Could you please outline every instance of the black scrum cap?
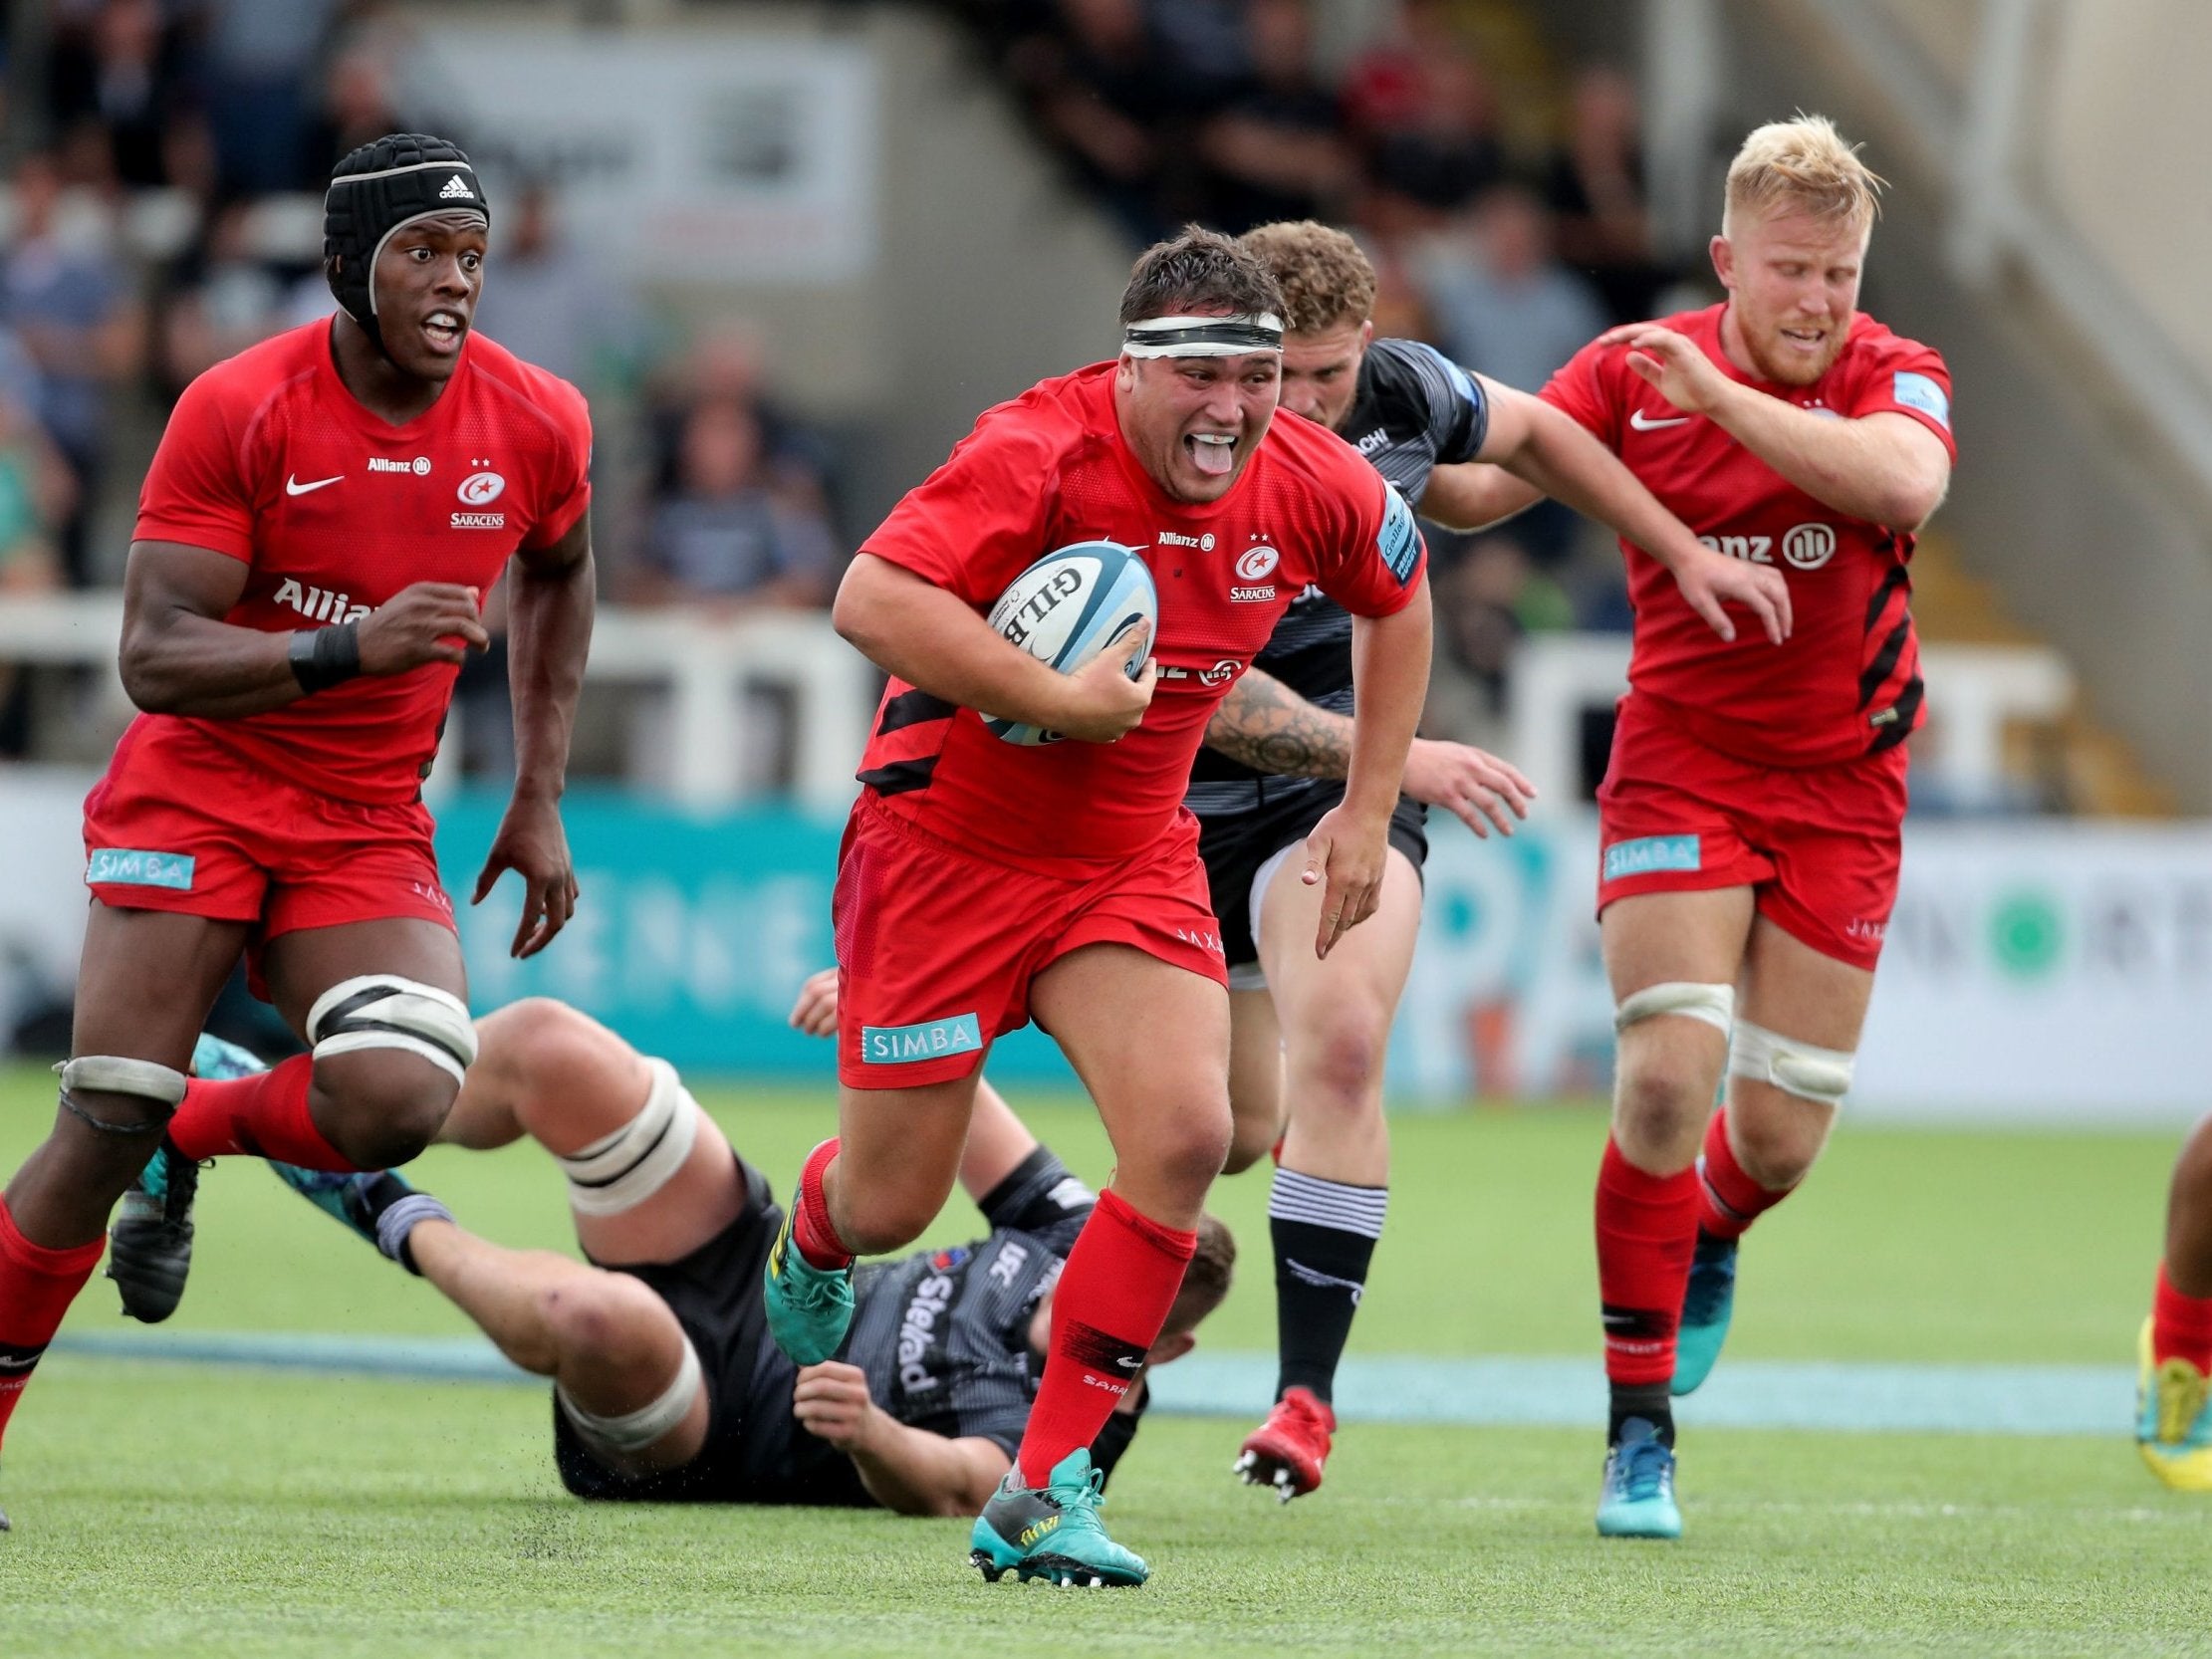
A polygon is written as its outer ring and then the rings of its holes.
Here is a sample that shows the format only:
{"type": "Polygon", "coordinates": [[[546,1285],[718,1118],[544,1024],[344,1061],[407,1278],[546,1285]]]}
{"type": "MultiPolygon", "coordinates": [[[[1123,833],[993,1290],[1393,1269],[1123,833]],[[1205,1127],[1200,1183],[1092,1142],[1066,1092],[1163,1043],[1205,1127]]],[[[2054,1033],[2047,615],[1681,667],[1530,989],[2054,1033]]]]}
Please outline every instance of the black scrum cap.
{"type": "Polygon", "coordinates": [[[473,213],[489,224],[488,202],[466,153],[449,140],[421,133],[394,133],[354,149],[337,164],[326,196],[325,247],[327,278],[338,302],[383,351],[371,278],[376,258],[389,237],[401,226],[426,216],[457,211],[473,213]]]}

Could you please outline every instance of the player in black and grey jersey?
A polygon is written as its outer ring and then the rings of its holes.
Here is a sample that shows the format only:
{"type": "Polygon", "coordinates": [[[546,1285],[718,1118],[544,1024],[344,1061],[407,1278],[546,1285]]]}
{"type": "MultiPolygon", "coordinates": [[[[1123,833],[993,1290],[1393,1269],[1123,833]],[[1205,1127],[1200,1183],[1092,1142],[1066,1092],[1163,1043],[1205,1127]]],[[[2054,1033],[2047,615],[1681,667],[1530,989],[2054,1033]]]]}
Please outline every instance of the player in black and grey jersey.
{"type": "MultiPolygon", "coordinates": [[[[645,1059],[590,1018],[551,999],[529,999],[478,1020],[479,1056],[440,1139],[484,1149],[530,1135],[563,1167],[583,1262],[553,1252],[509,1250],[464,1231],[441,1202],[389,1172],[330,1175],[273,1165],[285,1180],[446,1295],[518,1365],[554,1380],[553,1451],[564,1485],[588,1500],[871,1506],[909,1514],[968,1517],[981,1508],[1013,1462],[1043,1370],[1055,1281],[1097,1198],[982,1084],[959,1175],[990,1230],[974,1242],[875,1265],[859,1278],[857,1317],[837,1358],[798,1368],[766,1333],[761,1268],[783,1218],[762,1175],[743,1159],[663,1063],[645,1059]]],[[[1225,1227],[1204,1216],[1192,1265],[1147,1366],[1187,1353],[1196,1324],[1226,1297],[1235,1248],[1225,1227]]],[[[1092,1448],[1094,1467],[1109,1471],[1133,1436],[1146,1397],[1139,1381],[1092,1448]]],[[[821,1036],[836,1030],[835,970],[810,980],[792,1022],[821,1036]]],[[[197,1066],[236,1070],[258,1064],[235,1048],[203,1037],[197,1066]]]]}
{"type": "MultiPolygon", "coordinates": [[[[1378,911],[1320,960],[1313,951],[1322,889],[1279,873],[1313,868],[1307,836],[1344,796],[1352,696],[1352,633],[1349,614],[1312,591],[1297,601],[1213,717],[1185,802],[1201,821],[1201,844],[1230,971],[1235,1138],[1227,1171],[1245,1168],[1282,1137],[1270,1206],[1277,1286],[1280,1365],[1276,1411],[1246,1442],[1235,1468],[1288,1500],[1319,1486],[1335,1426],[1330,1392],[1386,1209],[1388,1143],[1381,1107],[1383,1054],[1418,932],[1426,805],[1447,808],[1479,833],[1511,831],[1534,792],[1513,767],[1470,746],[1416,739],[1388,835],[1392,849],[1378,911]]],[[[1452,528],[1474,527],[1457,503],[1479,497],[1480,463],[1493,463],[1647,547],[1688,539],[1683,527],[1589,433],[1541,399],[1474,374],[1417,342],[1373,339],[1374,271],[1350,236],[1311,221],[1261,226],[1241,240],[1270,267],[1286,299],[1281,407],[1327,425],[1355,446],[1421,515],[1452,528]]]]}

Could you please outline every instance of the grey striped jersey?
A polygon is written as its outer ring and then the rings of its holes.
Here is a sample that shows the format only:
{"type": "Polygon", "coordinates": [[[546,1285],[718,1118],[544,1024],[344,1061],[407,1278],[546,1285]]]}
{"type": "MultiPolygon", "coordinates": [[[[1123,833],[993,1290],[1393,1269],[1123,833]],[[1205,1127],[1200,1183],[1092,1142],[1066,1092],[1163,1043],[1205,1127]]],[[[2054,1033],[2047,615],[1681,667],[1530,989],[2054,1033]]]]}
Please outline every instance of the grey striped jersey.
{"type": "Polygon", "coordinates": [[[1055,1283],[1097,1197],[1042,1146],[981,1202],[992,1232],[980,1241],[860,1268],[855,1287],[858,1306],[844,1358],[864,1371],[872,1400],[901,1423],[943,1436],[988,1438],[1015,1454],[1042,1376],[1028,1343],[1030,1320],[1040,1299],[1055,1283]]]}
{"type": "MultiPolygon", "coordinates": [[[[1385,339],[1372,342],[1361,362],[1355,400],[1340,432],[1416,509],[1434,466],[1473,460],[1484,442],[1490,414],[1486,398],[1476,378],[1429,346],[1413,341],[1385,339]]],[[[1311,586],[1291,605],[1253,665],[1316,704],[1342,713],[1352,709],[1352,622],[1349,612],[1311,586]]],[[[1279,802],[1323,780],[1269,777],[1203,747],[1194,765],[1185,804],[1200,817],[1221,818],[1279,802]]]]}

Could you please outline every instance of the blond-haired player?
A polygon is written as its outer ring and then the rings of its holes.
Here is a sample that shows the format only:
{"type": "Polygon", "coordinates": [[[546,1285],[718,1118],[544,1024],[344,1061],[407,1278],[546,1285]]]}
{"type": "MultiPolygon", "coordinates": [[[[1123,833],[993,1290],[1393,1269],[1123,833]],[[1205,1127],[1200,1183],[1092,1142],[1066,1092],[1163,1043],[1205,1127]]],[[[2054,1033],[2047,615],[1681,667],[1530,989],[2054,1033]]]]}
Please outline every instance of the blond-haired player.
{"type": "MultiPolygon", "coordinates": [[[[1333,1383],[1385,1215],[1388,1145],[1382,1110],[1382,1057],[1417,935],[1427,806],[1447,809],[1483,834],[1486,820],[1507,833],[1527,802],[1528,784],[1511,766],[1466,745],[1416,739],[1408,757],[1377,913],[1323,960],[1300,946],[1321,917],[1322,893],[1298,879],[1297,849],[1344,795],[1353,730],[1352,619],[1333,599],[1311,590],[1290,605],[1264,650],[1215,711],[1185,801],[1201,821],[1200,846],[1231,979],[1233,1173],[1282,1138],[1269,1206],[1280,1335],[1277,1406],[1240,1449],[1237,1472],[1288,1500],[1319,1487],[1334,1435],[1333,1383]]],[[[1787,632],[1787,597],[1780,575],[1734,562],[1704,547],[1577,422],[1533,396],[1468,372],[1419,342],[1373,338],[1374,269],[1350,235],[1303,220],[1259,227],[1241,240],[1268,268],[1284,295],[1283,406],[1344,436],[1410,504],[1450,523],[1429,486],[1440,463],[1491,461],[1627,534],[1666,563],[1683,602],[1717,631],[1732,632],[1731,602],[1763,638],[1787,632]]],[[[1265,573],[1237,592],[1273,592],[1265,573]]]]}
{"type": "MultiPolygon", "coordinates": [[[[1739,1235],[1798,1185],[1818,1156],[1844,1095],[1896,887],[1908,735],[1921,722],[1923,689],[1908,602],[1913,536],[1944,499],[1953,462],[1949,377],[1941,357],[1855,309],[1880,182],[1826,118],[1803,116],[1753,130],[1729,170],[1723,224],[1710,255],[1728,298],[1710,309],[1607,331],[1561,370],[1542,395],[1590,429],[1710,545],[1784,574],[1795,630],[1782,648],[1718,639],[1686,608],[1642,547],[1622,542],[1636,613],[1632,662],[1600,803],[1599,916],[1619,1035],[1613,1119],[1597,1190],[1598,1251],[1611,1413],[1598,1531],[1611,1536],[1678,1537],[1670,1395],[1691,1392],[1713,1365],[1729,1320],[1739,1235]],[[1726,1105],[1711,1106],[1725,1072],[1726,1105]]],[[[1487,469],[1461,469],[1435,482],[1465,518],[1490,519],[1528,503],[1527,487],[1487,469]]]]}

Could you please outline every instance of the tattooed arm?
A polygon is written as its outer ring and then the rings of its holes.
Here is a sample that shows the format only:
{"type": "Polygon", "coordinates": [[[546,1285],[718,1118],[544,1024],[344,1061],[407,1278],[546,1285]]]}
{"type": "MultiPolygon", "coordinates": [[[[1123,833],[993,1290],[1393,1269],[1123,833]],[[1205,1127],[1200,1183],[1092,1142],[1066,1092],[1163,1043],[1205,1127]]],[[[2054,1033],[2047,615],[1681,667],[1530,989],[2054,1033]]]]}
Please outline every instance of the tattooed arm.
{"type": "MultiPolygon", "coordinates": [[[[1352,717],[1319,707],[1264,672],[1249,667],[1235,682],[1211,718],[1204,738],[1207,747],[1257,771],[1284,776],[1343,779],[1348,773],[1353,725],[1352,717]]],[[[1535,789],[1514,767],[1483,751],[1466,745],[1415,738],[1408,757],[1402,788],[1415,799],[1452,812],[1480,835],[1487,836],[1487,823],[1510,835],[1515,818],[1525,819],[1535,789]]]]}

